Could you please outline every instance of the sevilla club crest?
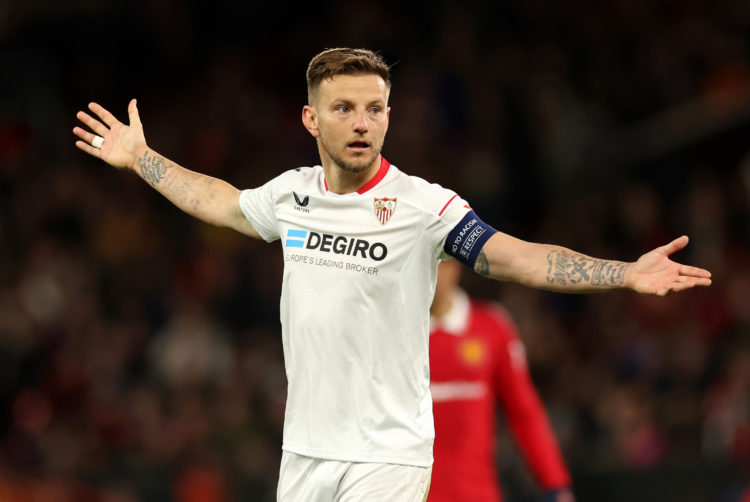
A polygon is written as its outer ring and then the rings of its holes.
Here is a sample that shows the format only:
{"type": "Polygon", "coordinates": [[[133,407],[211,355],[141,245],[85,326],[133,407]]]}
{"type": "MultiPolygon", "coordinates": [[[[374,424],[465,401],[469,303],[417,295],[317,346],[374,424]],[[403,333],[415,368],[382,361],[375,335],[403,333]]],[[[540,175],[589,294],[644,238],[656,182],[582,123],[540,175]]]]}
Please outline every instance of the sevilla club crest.
{"type": "Polygon", "coordinates": [[[397,202],[397,198],[374,198],[374,208],[375,214],[380,223],[384,225],[387,223],[395,211],[397,202]]]}

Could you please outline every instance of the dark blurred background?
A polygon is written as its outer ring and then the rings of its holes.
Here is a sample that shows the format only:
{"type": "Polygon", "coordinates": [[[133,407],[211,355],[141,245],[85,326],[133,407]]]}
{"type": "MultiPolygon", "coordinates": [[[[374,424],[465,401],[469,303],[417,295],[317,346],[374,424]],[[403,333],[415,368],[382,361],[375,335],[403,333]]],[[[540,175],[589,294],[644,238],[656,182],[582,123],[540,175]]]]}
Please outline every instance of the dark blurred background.
{"type": "MultiPolygon", "coordinates": [[[[739,501],[750,478],[750,144],[750,4],[747,0],[483,1],[277,3],[177,1],[0,0],[0,501],[185,502],[274,501],[285,393],[278,315],[281,272],[281,249],[200,223],[181,213],[134,175],[110,168],[74,148],[75,114],[94,99],[124,120],[129,99],[136,96],[149,145],[184,166],[224,179],[241,188],[257,186],[287,169],[318,163],[314,142],[300,124],[307,61],[322,48],[359,45],[380,51],[393,66],[392,116],[384,155],[403,170],[457,190],[489,224],[524,239],[562,244],[598,257],[628,260],[685,232],[692,241],[675,259],[712,270],[714,286],[661,299],[624,292],[588,296],[558,295],[466,277],[466,286],[473,294],[502,301],[515,316],[527,347],[531,369],[571,468],[579,501],[739,501]]],[[[535,501],[539,491],[505,433],[498,451],[508,501],[535,501]]]]}

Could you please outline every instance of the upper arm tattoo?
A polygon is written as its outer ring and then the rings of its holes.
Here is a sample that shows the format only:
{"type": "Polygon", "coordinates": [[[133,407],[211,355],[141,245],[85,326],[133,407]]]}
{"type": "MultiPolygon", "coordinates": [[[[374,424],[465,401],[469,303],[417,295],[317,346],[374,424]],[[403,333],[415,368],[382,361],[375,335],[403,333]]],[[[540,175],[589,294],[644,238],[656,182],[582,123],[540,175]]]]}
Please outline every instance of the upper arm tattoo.
{"type": "Polygon", "coordinates": [[[145,180],[154,187],[163,179],[167,171],[172,165],[160,155],[149,155],[148,149],[138,160],[138,164],[145,180]]]}
{"type": "Polygon", "coordinates": [[[484,276],[489,276],[489,263],[485,254],[483,250],[481,250],[478,255],[476,261],[474,265],[474,269],[477,274],[484,276]]]}
{"type": "Polygon", "coordinates": [[[552,250],[547,255],[548,267],[546,281],[551,284],[565,285],[583,283],[595,286],[620,286],[624,285],[625,272],[630,264],[624,262],[596,259],[563,250],[552,250]]]}

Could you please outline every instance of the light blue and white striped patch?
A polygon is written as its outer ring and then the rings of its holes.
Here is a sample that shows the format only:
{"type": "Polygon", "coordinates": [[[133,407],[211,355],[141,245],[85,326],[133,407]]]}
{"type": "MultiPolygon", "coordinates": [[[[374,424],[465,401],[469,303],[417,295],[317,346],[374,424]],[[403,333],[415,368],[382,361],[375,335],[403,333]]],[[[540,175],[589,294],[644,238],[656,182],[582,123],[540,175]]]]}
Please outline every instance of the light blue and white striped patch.
{"type": "Polygon", "coordinates": [[[304,230],[291,229],[287,231],[286,247],[293,248],[303,248],[308,232],[304,230]]]}

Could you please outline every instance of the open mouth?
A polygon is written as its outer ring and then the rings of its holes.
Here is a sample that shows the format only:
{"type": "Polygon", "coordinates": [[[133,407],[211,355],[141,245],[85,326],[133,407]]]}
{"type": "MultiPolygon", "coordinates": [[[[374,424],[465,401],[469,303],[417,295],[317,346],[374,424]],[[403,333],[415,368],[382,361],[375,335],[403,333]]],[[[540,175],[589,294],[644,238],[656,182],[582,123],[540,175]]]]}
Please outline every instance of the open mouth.
{"type": "Polygon", "coordinates": [[[359,152],[364,151],[370,147],[369,143],[365,141],[354,141],[347,144],[348,148],[352,149],[359,152]]]}

